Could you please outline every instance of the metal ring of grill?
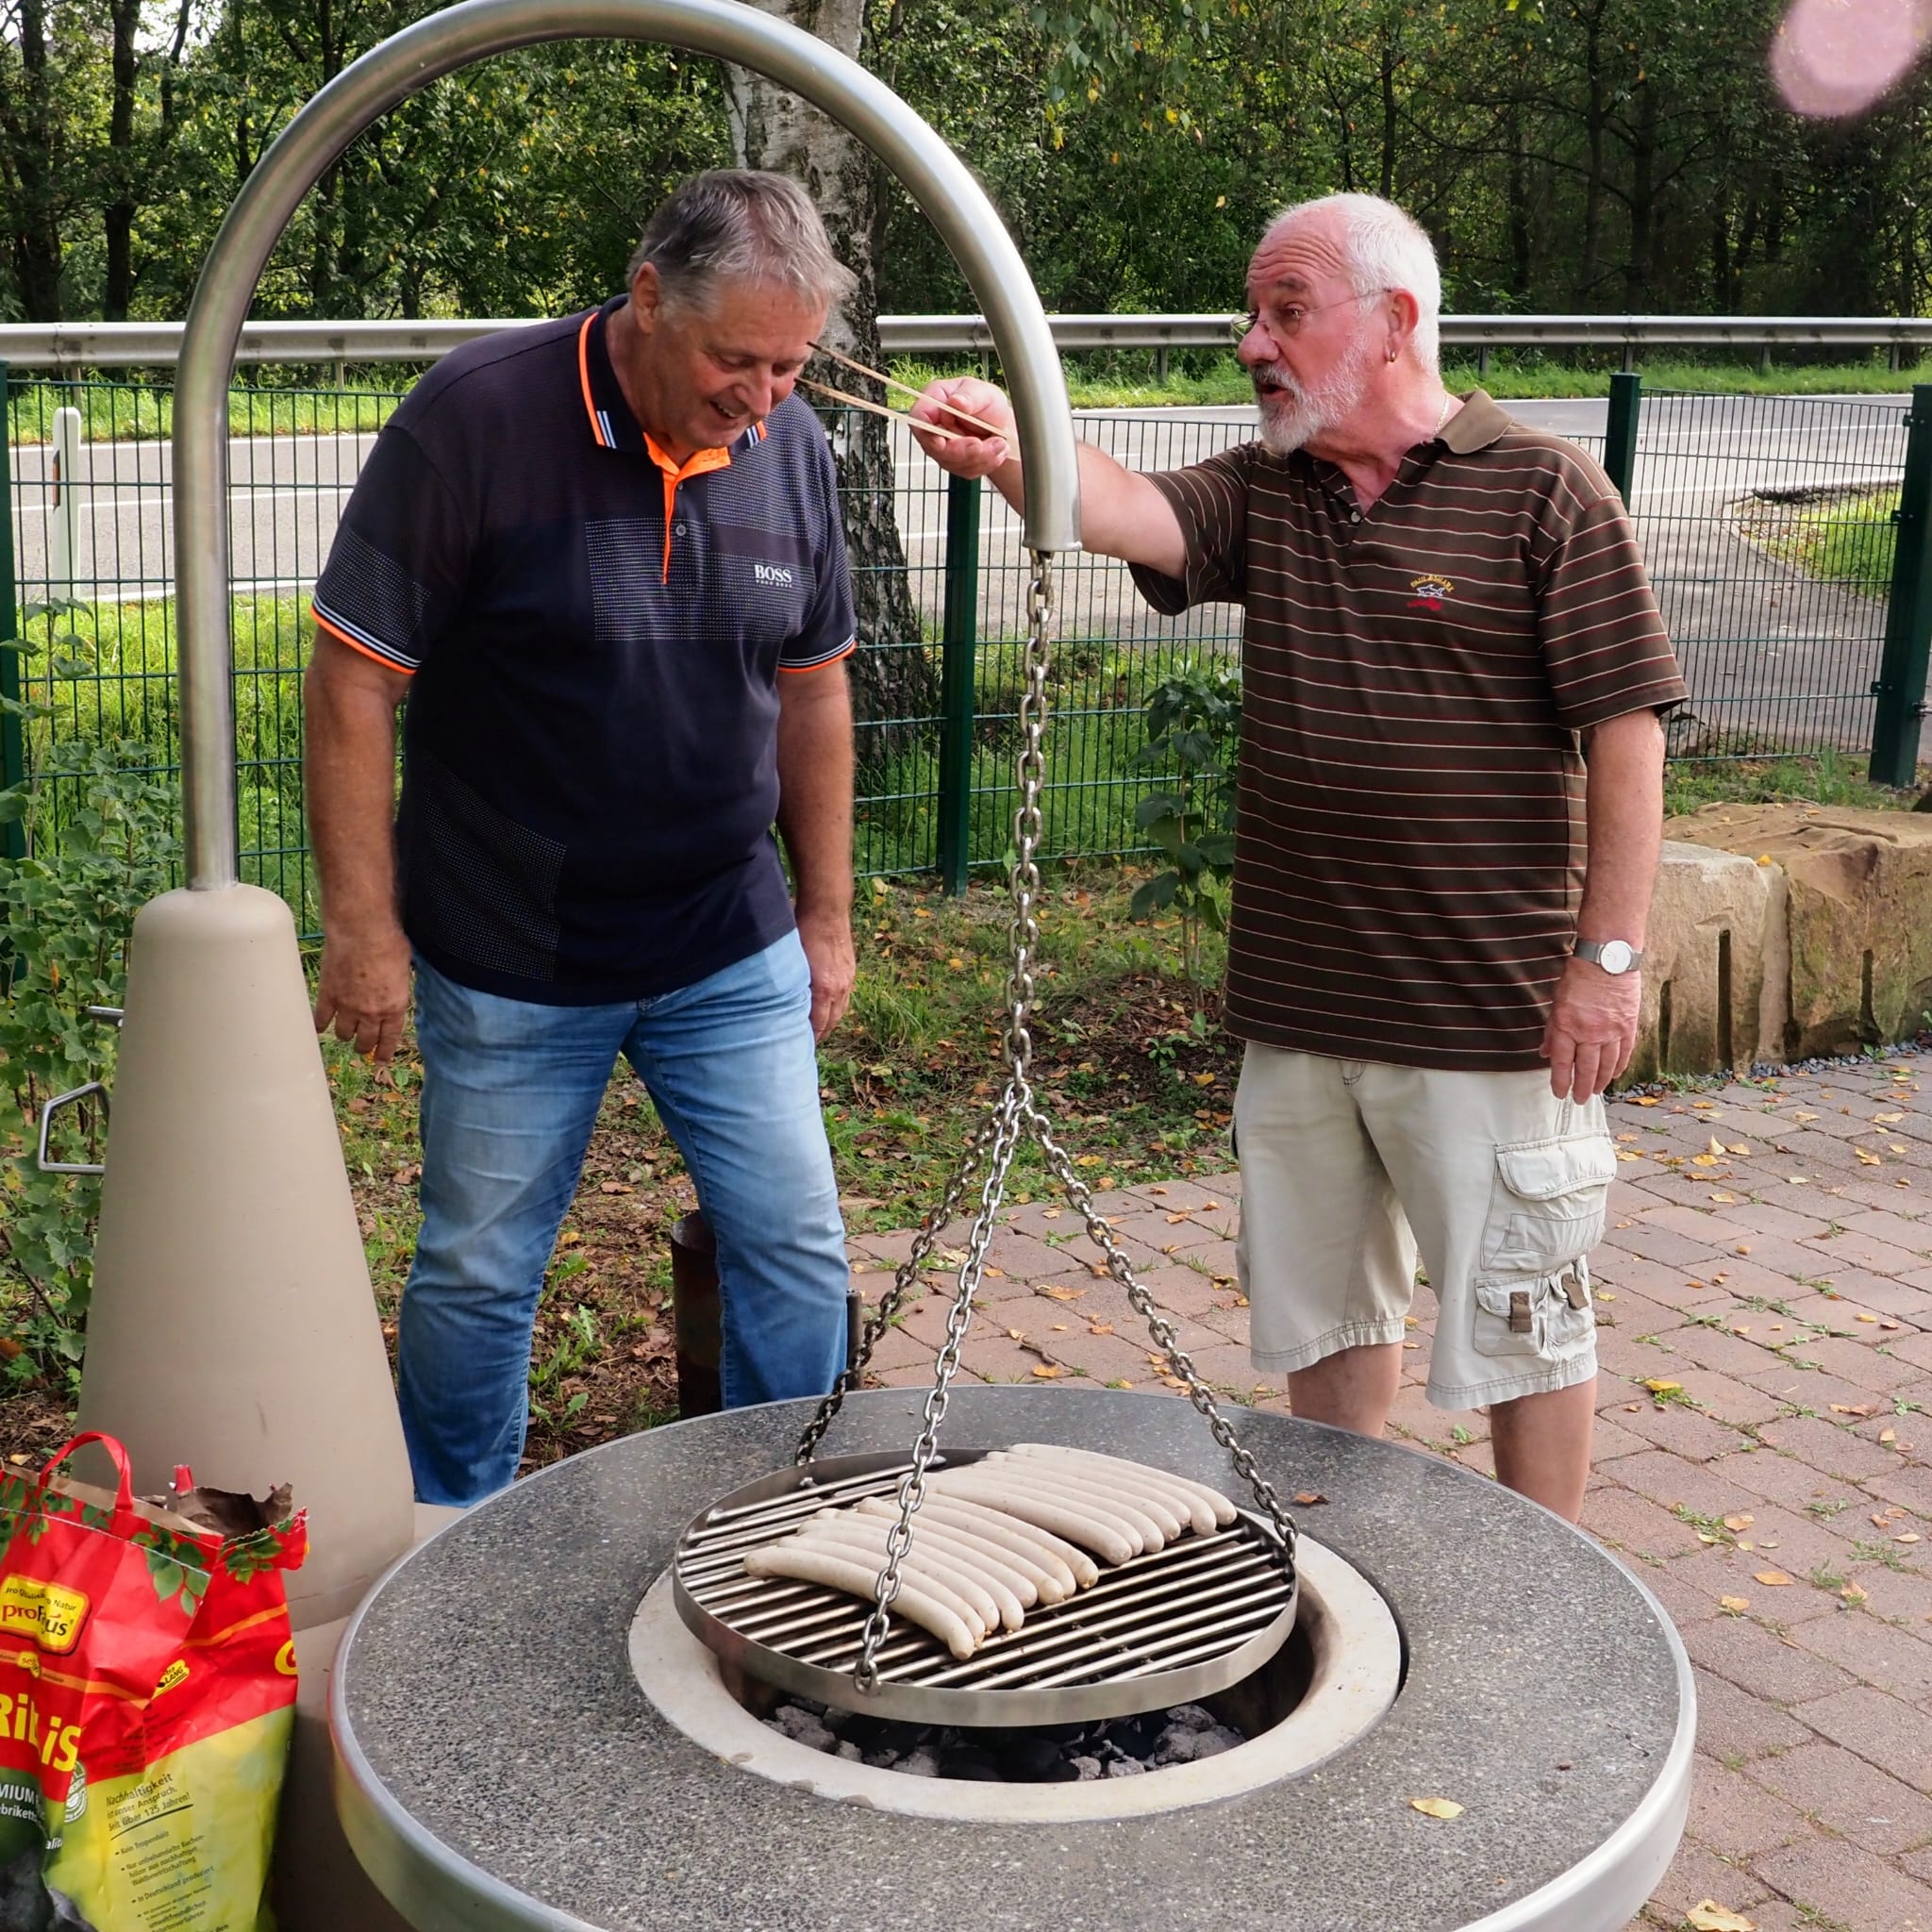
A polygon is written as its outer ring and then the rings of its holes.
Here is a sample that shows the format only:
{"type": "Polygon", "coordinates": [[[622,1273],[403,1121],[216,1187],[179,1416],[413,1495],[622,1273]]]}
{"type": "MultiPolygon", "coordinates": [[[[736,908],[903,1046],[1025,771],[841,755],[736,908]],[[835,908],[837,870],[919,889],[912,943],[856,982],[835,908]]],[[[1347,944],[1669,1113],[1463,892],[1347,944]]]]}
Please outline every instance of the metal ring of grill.
{"type": "MultiPolygon", "coordinates": [[[[878,1688],[861,1692],[853,1679],[872,1603],[820,1585],[747,1576],[741,1560],[750,1549],[789,1534],[822,1508],[895,1493],[912,1465],[904,1454],[831,1457],[764,1477],[727,1494],[692,1520],[680,1538],[673,1560],[674,1599],[681,1620],[721,1660],[790,1693],[886,1719],[918,1724],[1015,1727],[1103,1720],[1194,1702],[1243,1680],[1270,1659],[1293,1631],[1299,1589],[1283,1575],[1281,1542],[1258,1515],[1241,1510],[1234,1524],[1208,1536],[1192,1533],[1103,1573],[1098,1582],[1058,1605],[1031,1607],[1020,1631],[991,1635],[969,1660],[958,1661],[927,1633],[897,1618],[878,1654],[878,1688]]],[[[964,1467],[991,1451],[946,1451],[935,1466],[964,1467]]]]}

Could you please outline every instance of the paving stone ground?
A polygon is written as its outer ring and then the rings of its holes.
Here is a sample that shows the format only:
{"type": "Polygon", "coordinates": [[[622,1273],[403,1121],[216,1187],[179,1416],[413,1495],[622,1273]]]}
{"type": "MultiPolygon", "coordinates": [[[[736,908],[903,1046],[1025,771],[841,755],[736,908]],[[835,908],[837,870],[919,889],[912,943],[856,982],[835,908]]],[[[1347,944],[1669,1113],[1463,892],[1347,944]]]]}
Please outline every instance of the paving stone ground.
{"type": "MultiPolygon", "coordinates": [[[[1707,1899],[1752,1920],[1761,1932],[1932,1932],[1932,1058],[1911,1056],[1688,1094],[1617,1102],[1610,1110],[1621,1159],[1605,1241],[1595,1255],[1601,1367],[1595,1463],[1584,1524],[1644,1577],[1677,1623],[1696,1670],[1702,1711],[1690,1822],[1682,1851],[1637,1926],[1677,1927],[1707,1899]]],[[[1012,1207],[994,1242],[960,1372],[979,1380],[1074,1379],[1158,1391],[1174,1385],[1070,1205],[1044,1199],[1012,1207]]],[[[1252,1370],[1233,1251],[1241,1181],[1236,1174],[1108,1191],[1108,1218],[1201,1371],[1230,1398],[1285,1411],[1285,1381],[1252,1370]]],[[[1415,1448],[1492,1474],[1486,1415],[1433,1410],[1423,1393],[1435,1304],[1423,1288],[1391,1432],[1415,1448]]],[[[925,1297],[882,1341],[873,1364],[886,1384],[929,1381],[959,1249],[943,1245],[925,1297]]],[[[875,1302],[912,1239],[904,1232],[853,1242],[861,1286],[875,1302]]]]}

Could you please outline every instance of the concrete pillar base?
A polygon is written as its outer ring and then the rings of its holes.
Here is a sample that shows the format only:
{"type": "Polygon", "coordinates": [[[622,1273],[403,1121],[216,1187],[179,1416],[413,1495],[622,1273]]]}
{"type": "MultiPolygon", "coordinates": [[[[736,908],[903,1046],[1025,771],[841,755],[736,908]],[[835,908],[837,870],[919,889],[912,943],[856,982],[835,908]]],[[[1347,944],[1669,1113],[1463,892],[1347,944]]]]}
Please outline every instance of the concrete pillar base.
{"type": "MultiPolygon", "coordinates": [[[[280,1932],[412,1932],[362,1872],[341,1831],[332,1800],[332,1753],[326,1710],[337,1649],[347,1617],[295,1633],[299,1677],[295,1722],[280,1812],[271,1896],[280,1932]]],[[[422,1504],[414,1506],[416,1545],[463,1511],[422,1504]]]]}

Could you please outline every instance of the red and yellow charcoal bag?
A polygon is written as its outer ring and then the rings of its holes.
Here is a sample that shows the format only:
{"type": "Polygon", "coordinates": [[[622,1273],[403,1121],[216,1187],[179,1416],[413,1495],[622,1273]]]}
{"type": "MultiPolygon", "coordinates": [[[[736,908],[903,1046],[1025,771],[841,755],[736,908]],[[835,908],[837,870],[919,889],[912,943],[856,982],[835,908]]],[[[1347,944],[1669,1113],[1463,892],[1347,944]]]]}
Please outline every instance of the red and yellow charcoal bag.
{"type": "MultiPolygon", "coordinates": [[[[109,1437],[79,1435],[34,1476],[0,1474],[0,1932],[48,1926],[108,1932],[271,1932],[265,1889],[297,1686],[283,1574],[304,1560],[307,1533],[300,1514],[225,1527],[134,1500],[127,1454],[109,1437]],[[56,1474],[74,1450],[98,1441],[118,1471],[117,1491],[95,1491],[56,1474]]],[[[193,1485],[183,1469],[175,1489],[185,1500],[193,1485]]]]}

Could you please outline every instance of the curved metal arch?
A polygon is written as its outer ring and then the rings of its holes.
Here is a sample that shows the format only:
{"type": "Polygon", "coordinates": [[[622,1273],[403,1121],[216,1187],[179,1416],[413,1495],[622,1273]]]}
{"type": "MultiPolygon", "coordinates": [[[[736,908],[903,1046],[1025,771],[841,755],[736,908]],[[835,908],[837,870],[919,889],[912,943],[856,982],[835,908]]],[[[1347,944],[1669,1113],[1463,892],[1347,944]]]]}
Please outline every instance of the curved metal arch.
{"type": "Polygon", "coordinates": [[[270,254],[306,194],[351,141],[392,107],[443,75],[491,55],[536,43],[573,39],[644,40],[735,61],[791,89],[838,121],[891,167],[949,245],[985,314],[1009,379],[1027,478],[1025,540],[1034,551],[1078,549],[1078,458],[1058,356],[1031,280],[995,209],[961,161],[931,127],[876,78],[815,37],[735,0],[466,0],[394,34],[341,73],[297,114],[249,175],[208,252],[190,309],[177,373],[173,467],[187,882],[198,890],[237,883],[228,507],[229,381],[246,313],[270,254]]]}

